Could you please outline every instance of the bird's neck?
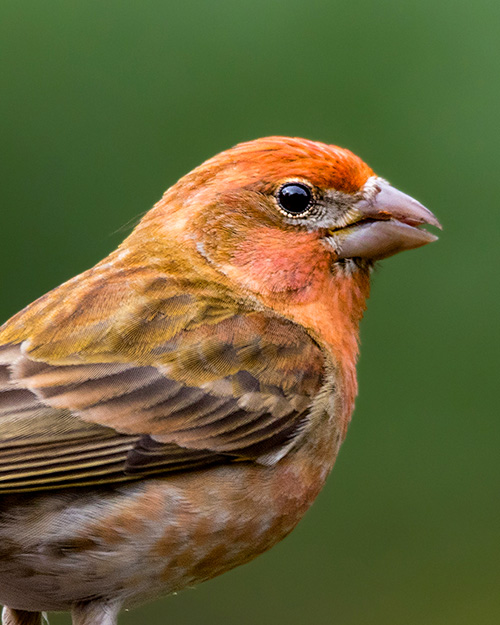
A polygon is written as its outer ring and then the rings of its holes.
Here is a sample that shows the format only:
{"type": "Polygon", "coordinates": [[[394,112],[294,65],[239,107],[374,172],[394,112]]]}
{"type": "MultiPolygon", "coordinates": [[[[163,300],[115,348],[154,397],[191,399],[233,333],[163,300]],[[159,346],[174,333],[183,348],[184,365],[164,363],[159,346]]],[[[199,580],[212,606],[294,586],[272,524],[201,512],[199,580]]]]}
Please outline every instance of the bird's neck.
{"type": "Polygon", "coordinates": [[[338,381],[342,388],[339,394],[340,407],[338,415],[342,423],[342,429],[345,434],[354,406],[354,402],[357,392],[356,364],[358,355],[359,327],[365,308],[370,289],[370,269],[366,267],[352,269],[339,266],[318,281],[307,300],[303,301],[290,298],[276,298],[271,302],[264,302],[277,312],[307,328],[311,334],[327,353],[336,371],[338,381]]]}
{"type": "Polygon", "coordinates": [[[268,229],[263,233],[258,229],[238,245],[231,258],[231,263],[218,259],[216,263],[205,247],[197,246],[182,228],[180,233],[170,232],[171,238],[157,236],[155,229],[146,229],[152,224],[144,223],[148,236],[137,229],[117,252],[119,256],[127,252],[126,265],[143,264],[147,253],[148,263],[158,263],[157,269],[168,275],[181,275],[184,281],[200,282],[201,277],[219,287],[225,293],[238,293],[248,301],[254,301],[304,327],[323,348],[336,371],[336,376],[341,386],[339,414],[345,431],[351,416],[357,391],[356,364],[358,352],[359,324],[364,312],[370,288],[370,267],[349,260],[344,264],[334,262],[316,235],[306,234],[292,239],[287,246],[282,246],[281,238],[273,239],[268,229]],[[165,250],[165,241],[172,241],[167,254],[165,250]]]}

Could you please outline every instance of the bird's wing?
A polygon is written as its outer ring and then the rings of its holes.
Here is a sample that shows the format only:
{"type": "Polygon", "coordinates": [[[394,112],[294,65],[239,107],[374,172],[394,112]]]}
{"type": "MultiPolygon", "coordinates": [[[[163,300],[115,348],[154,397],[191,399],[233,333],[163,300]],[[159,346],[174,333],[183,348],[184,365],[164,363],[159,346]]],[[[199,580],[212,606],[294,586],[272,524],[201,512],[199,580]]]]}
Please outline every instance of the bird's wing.
{"type": "Polygon", "coordinates": [[[322,385],[325,363],[320,348],[301,327],[265,311],[252,311],[226,297],[201,291],[193,293],[166,279],[159,285],[142,277],[140,283],[129,284],[127,294],[113,282],[89,287],[83,296],[64,286],[27,308],[0,329],[0,492],[43,489],[131,479],[150,474],[183,470],[237,460],[274,462],[285,452],[306,423],[311,402],[322,385]]]}

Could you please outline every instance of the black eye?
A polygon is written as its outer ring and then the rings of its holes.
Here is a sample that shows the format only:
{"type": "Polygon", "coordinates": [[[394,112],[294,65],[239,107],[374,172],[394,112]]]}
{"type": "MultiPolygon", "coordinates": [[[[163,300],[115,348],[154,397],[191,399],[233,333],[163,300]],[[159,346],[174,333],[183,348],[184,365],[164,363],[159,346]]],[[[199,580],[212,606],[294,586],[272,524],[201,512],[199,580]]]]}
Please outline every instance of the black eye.
{"type": "Polygon", "coordinates": [[[306,185],[298,183],[288,183],[281,187],[278,194],[278,201],[282,209],[293,216],[300,215],[306,212],[310,207],[312,200],[312,194],[310,189],[306,185]]]}

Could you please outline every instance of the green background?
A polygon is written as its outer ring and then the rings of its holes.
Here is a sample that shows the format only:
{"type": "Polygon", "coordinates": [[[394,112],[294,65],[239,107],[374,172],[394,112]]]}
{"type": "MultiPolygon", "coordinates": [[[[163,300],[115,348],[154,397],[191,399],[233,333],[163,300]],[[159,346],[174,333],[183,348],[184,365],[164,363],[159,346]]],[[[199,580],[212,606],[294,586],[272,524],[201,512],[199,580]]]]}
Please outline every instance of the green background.
{"type": "MultiPolygon", "coordinates": [[[[254,562],[204,585],[122,615],[121,623],[305,625],[407,625],[492,624],[500,622],[499,468],[500,424],[497,410],[499,334],[499,195],[500,5],[499,0],[402,2],[398,0],[241,0],[237,1],[3,0],[0,7],[1,85],[1,141],[0,312],[3,320],[55,285],[94,264],[119,243],[139,214],[149,208],[170,184],[206,158],[238,142],[270,134],[303,136],[349,147],[396,186],[427,204],[444,223],[440,242],[384,261],[374,277],[372,295],[362,327],[362,355],[359,366],[360,393],[352,426],[333,473],[312,510],[288,539],[254,562]]],[[[68,615],[51,617],[54,624],[70,623],[68,615]]]]}

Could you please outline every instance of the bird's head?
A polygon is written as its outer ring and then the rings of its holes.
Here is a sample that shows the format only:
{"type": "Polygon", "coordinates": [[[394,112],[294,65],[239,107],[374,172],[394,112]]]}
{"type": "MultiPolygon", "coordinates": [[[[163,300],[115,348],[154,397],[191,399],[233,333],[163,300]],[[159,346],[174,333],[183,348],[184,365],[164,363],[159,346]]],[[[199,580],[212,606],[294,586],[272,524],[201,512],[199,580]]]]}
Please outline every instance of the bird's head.
{"type": "Polygon", "coordinates": [[[260,294],[278,295],[307,300],[307,293],[322,283],[322,277],[333,272],[365,271],[373,262],[401,251],[418,247],[435,240],[436,236],[421,228],[422,224],[440,225],[433,214],[416,201],[374,174],[370,167],[350,151],[339,147],[297,138],[271,137],[240,144],[203,163],[171,188],[143,222],[149,230],[149,237],[174,240],[191,257],[196,256],[245,290],[260,294]]]}

